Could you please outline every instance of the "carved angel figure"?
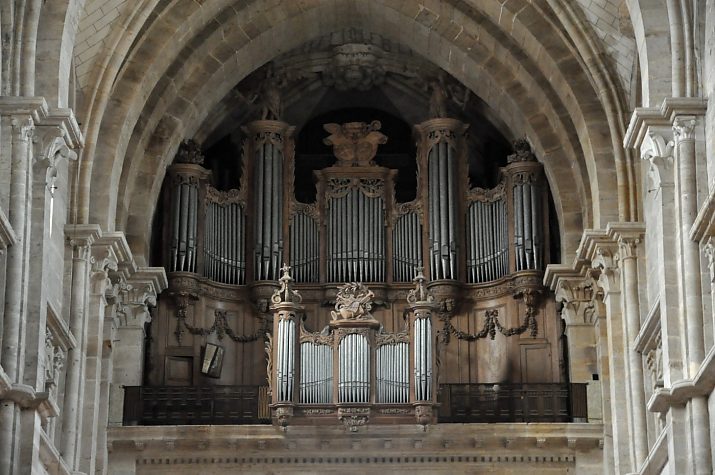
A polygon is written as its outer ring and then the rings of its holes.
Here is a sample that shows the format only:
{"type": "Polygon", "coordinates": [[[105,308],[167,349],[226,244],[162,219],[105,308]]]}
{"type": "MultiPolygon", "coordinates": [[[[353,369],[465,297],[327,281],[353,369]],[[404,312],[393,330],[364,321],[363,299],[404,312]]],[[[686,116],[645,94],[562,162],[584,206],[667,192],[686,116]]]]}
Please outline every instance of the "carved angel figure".
{"type": "Polygon", "coordinates": [[[361,283],[352,282],[340,287],[336,297],[335,311],[330,312],[333,320],[340,320],[353,319],[364,320],[373,318],[370,312],[372,305],[372,297],[374,297],[374,293],[361,283]]]}
{"type": "Polygon", "coordinates": [[[281,120],[282,112],[282,106],[281,89],[287,84],[285,78],[279,78],[272,66],[267,69],[265,78],[260,91],[259,101],[261,108],[261,120],[281,120]]]}

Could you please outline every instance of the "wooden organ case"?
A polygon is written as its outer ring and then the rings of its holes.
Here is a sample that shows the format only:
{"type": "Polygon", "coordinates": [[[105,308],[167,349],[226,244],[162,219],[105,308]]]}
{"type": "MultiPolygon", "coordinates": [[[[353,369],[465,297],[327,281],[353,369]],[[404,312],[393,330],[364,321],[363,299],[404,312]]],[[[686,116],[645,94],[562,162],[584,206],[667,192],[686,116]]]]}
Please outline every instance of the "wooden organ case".
{"type": "Polygon", "coordinates": [[[395,198],[395,177],[400,171],[379,166],[374,161],[380,144],[386,141],[379,122],[324,125],[336,159],[335,165],[313,172],[318,194],[314,203],[299,203],[294,196],[293,128],[277,120],[260,120],[247,125],[240,187],[222,192],[210,186],[197,144],[185,142],[168,172],[164,191],[163,258],[169,277],[169,288],[161,297],[151,331],[147,385],[159,387],[250,387],[235,397],[257,400],[259,417],[281,425],[343,423],[352,430],[367,423],[400,422],[432,423],[449,413],[460,393],[449,386],[562,382],[561,327],[553,298],[541,284],[544,266],[549,262],[548,193],[542,169],[524,139],[516,142],[496,188],[469,188],[465,139],[466,126],[454,119],[436,117],[416,126],[418,183],[415,200],[399,204],[395,198]]]}

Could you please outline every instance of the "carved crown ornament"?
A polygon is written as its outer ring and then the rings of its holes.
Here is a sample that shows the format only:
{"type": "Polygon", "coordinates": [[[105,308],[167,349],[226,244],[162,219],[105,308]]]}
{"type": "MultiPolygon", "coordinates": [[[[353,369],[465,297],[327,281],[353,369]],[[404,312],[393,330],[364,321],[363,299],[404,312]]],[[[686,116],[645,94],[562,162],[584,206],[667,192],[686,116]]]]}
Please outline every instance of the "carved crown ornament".
{"type": "Polygon", "coordinates": [[[380,132],[381,124],[378,120],[370,123],[352,122],[343,124],[329,123],[324,125],[324,129],[332,135],[323,140],[325,144],[333,146],[333,152],[338,160],[337,165],[342,167],[363,166],[370,166],[374,164],[373,160],[377,152],[378,145],[386,143],[388,138],[380,132]]]}

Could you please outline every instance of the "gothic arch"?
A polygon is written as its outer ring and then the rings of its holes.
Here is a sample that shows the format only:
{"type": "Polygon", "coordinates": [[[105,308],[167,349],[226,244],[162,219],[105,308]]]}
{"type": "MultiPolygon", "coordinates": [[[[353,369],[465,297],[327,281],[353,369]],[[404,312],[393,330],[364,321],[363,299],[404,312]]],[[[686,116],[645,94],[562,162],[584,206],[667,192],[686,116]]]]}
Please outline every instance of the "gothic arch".
{"type": "Polygon", "coordinates": [[[575,250],[582,228],[602,226],[622,215],[624,197],[630,192],[622,163],[618,172],[613,157],[623,124],[617,116],[619,99],[613,99],[605,112],[601,96],[609,91],[594,90],[592,78],[583,68],[582,59],[562,36],[555,34],[559,26],[549,22],[543,11],[525,3],[495,10],[496,1],[478,5],[482,10],[449,4],[430,10],[414,4],[415,12],[400,11],[387,2],[382,8],[391,13],[374,22],[361,5],[348,1],[308,7],[298,13],[283,4],[257,12],[256,2],[240,9],[227,2],[216,2],[200,10],[178,1],[164,11],[130,50],[107,102],[97,106],[97,111],[104,110],[100,127],[97,119],[90,125],[79,204],[81,213],[91,198],[92,208],[82,219],[125,230],[140,254],[145,248],[154,207],[163,174],[181,139],[194,133],[211,110],[237,81],[271,59],[276,51],[287,51],[313,38],[306,25],[315,25],[320,32],[348,26],[364,27],[400,43],[409,44],[415,51],[451,73],[485,100],[514,132],[528,135],[545,164],[557,206],[565,258],[575,250]],[[142,59],[151,55],[160,59],[148,67],[142,59]]]}

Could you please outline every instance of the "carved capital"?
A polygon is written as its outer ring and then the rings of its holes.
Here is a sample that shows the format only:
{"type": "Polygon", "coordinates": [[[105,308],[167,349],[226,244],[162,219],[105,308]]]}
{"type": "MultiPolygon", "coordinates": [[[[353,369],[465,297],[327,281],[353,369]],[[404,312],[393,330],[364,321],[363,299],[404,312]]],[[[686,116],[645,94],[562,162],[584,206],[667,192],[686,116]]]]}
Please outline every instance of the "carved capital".
{"type": "Polygon", "coordinates": [[[160,292],[167,287],[166,276],[163,268],[140,268],[137,273],[127,280],[119,284],[118,298],[119,302],[117,313],[119,317],[119,327],[143,327],[144,323],[151,321],[151,317],[149,311],[149,307],[154,307],[157,303],[157,297],[160,292]]]}
{"type": "Polygon", "coordinates": [[[695,116],[675,116],[673,123],[673,127],[674,137],[676,144],[682,142],[695,140],[695,127],[697,123],[697,120],[695,116]]]}
{"type": "Polygon", "coordinates": [[[557,301],[563,304],[562,316],[568,325],[586,324],[593,323],[593,317],[595,313],[597,300],[602,294],[594,277],[589,274],[585,279],[577,280],[571,280],[561,279],[557,286],[555,297],[557,301]]]}
{"type": "Polygon", "coordinates": [[[674,142],[663,136],[652,131],[649,131],[644,140],[641,150],[641,159],[647,160],[650,164],[648,175],[654,189],[658,189],[664,184],[672,184],[674,180],[673,175],[673,154],[674,142]]]}
{"type": "Polygon", "coordinates": [[[619,252],[618,256],[620,260],[631,259],[637,258],[637,252],[636,248],[641,242],[640,237],[622,237],[618,238],[619,252]]]}
{"type": "Polygon", "coordinates": [[[68,243],[73,250],[74,258],[90,262],[92,257],[91,254],[91,246],[101,235],[101,228],[97,225],[65,225],[65,234],[68,243]]]}
{"type": "Polygon", "coordinates": [[[29,142],[33,137],[35,129],[35,123],[31,116],[13,116],[11,120],[13,135],[13,139],[22,142],[29,142]]]}

